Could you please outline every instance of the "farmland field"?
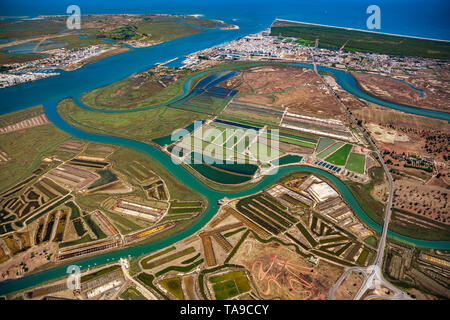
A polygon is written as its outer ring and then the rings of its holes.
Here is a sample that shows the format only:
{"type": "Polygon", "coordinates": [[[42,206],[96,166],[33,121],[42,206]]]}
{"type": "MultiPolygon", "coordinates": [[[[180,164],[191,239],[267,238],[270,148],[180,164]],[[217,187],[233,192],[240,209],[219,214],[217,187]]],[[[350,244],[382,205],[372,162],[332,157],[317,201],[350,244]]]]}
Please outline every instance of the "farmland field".
{"type": "Polygon", "coordinates": [[[181,284],[181,281],[179,277],[173,277],[175,278],[171,278],[163,280],[160,283],[164,288],[172,294],[178,299],[180,300],[184,300],[184,296],[181,284]]]}
{"type": "Polygon", "coordinates": [[[209,279],[210,283],[212,283],[212,287],[217,300],[225,300],[233,297],[240,294],[250,291],[250,286],[247,277],[243,271],[237,271],[235,272],[231,272],[223,275],[217,276],[211,276],[209,279]]]}
{"type": "Polygon", "coordinates": [[[324,138],[320,138],[319,142],[316,149],[316,153],[320,153],[321,152],[330,146],[334,143],[335,143],[335,140],[328,138],[322,137],[324,138]]]}
{"type": "Polygon", "coordinates": [[[355,153],[351,153],[349,157],[347,162],[346,167],[349,170],[360,174],[364,174],[365,159],[365,155],[355,153]]]}
{"type": "Polygon", "coordinates": [[[128,287],[120,296],[120,298],[124,300],[147,300],[137,289],[133,287],[128,287]]]}
{"type": "Polygon", "coordinates": [[[345,165],[348,155],[351,150],[353,146],[350,144],[346,144],[338,150],[331,155],[325,159],[326,161],[336,165],[342,166],[345,165]]]}
{"type": "Polygon", "coordinates": [[[317,155],[318,158],[323,159],[325,158],[337,150],[345,144],[342,142],[338,142],[328,148],[317,155]]]}

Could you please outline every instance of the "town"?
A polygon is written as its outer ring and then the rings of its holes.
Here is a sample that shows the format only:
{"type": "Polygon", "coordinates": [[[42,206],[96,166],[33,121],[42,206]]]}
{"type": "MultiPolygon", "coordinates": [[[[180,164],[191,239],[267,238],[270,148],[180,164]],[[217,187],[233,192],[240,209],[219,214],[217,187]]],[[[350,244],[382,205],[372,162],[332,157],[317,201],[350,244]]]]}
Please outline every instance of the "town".
{"type": "Polygon", "coordinates": [[[97,57],[109,51],[118,48],[102,44],[85,47],[72,49],[68,50],[64,48],[51,49],[43,51],[47,56],[46,58],[25,62],[9,64],[6,64],[2,67],[8,71],[6,72],[0,73],[0,88],[8,87],[27,82],[54,76],[60,75],[59,70],[73,70],[79,67],[84,62],[92,58],[97,57]]]}
{"type": "Polygon", "coordinates": [[[404,73],[410,75],[416,74],[419,70],[439,68],[446,63],[436,59],[423,59],[415,57],[401,57],[392,55],[357,52],[343,49],[335,50],[318,47],[318,42],[311,43],[290,37],[283,37],[271,35],[270,28],[261,32],[243,37],[237,40],[190,54],[186,58],[183,62],[185,68],[197,69],[201,69],[210,64],[209,60],[216,61],[230,60],[255,61],[278,61],[304,63],[312,63],[314,55],[314,60],[317,65],[352,71],[357,71],[374,72],[387,75],[398,72],[404,73]]]}

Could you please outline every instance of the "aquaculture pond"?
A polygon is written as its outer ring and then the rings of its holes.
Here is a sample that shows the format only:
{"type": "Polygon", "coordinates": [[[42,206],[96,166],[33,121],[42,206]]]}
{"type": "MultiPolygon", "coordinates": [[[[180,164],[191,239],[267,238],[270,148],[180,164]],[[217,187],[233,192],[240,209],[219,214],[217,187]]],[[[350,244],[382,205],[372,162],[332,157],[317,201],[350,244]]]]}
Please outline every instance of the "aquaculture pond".
{"type": "Polygon", "coordinates": [[[252,177],[258,168],[258,166],[251,164],[229,163],[220,163],[220,161],[203,155],[203,164],[195,163],[195,157],[201,159],[202,155],[192,152],[190,159],[190,166],[199,173],[206,178],[221,184],[237,184],[249,181],[252,177]]]}

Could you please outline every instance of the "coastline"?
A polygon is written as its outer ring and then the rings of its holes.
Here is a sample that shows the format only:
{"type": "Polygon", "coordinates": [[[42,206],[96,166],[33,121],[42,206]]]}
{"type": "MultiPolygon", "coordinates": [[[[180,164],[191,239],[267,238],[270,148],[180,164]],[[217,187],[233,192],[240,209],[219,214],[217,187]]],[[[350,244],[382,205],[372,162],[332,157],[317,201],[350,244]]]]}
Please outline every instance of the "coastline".
{"type": "Polygon", "coordinates": [[[329,25],[312,23],[308,22],[299,21],[283,19],[276,18],[272,24],[272,25],[278,21],[292,23],[309,25],[323,27],[333,28],[346,30],[351,31],[358,31],[362,32],[378,34],[399,37],[403,37],[424,40],[443,42],[450,43],[450,40],[423,37],[406,35],[389,33],[375,31],[346,27],[342,27],[329,25]]]}

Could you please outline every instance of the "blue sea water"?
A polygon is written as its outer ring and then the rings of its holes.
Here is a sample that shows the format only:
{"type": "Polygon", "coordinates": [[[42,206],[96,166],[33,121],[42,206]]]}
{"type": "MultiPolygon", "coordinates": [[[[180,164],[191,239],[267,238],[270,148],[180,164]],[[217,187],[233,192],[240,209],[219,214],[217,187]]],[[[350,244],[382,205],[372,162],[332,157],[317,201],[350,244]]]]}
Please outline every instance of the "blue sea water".
{"type": "MultiPolygon", "coordinates": [[[[0,16],[13,15],[65,14],[65,10],[69,4],[78,4],[84,13],[164,13],[203,14],[208,18],[215,18],[239,25],[240,29],[227,31],[213,30],[147,48],[135,50],[105,59],[72,72],[64,72],[59,76],[0,90],[0,114],[30,106],[43,103],[50,120],[64,130],[80,138],[94,141],[124,145],[144,151],[162,163],[171,164],[166,155],[147,145],[124,139],[90,134],[71,127],[62,120],[56,111],[55,103],[65,97],[70,96],[78,98],[81,93],[122,79],[133,73],[146,70],[156,63],[165,61],[267,28],[276,17],[308,22],[364,29],[367,16],[364,11],[373,1],[357,0],[340,2],[330,0],[290,1],[285,0],[275,1],[248,1],[244,3],[233,0],[222,2],[202,1],[155,1],[117,0],[92,2],[84,0],[75,2],[62,0],[43,1],[23,0],[19,3],[11,0],[1,0],[0,5],[0,16]]],[[[382,11],[382,32],[446,39],[450,39],[450,34],[447,20],[449,9],[446,1],[392,0],[394,1],[378,1],[382,11]]],[[[94,263],[102,264],[128,254],[137,255],[164,247],[198,230],[217,210],[217,200],[224,196],[211,191],[179,167],[172,167],[170,171],[189,186],[203,194],[211,193],[208,211],[198,223],[174,236],[159,242],[98,256],[78,262],[85,268],[94,263]]],[[[0,284],[0,294],[39,283],[65,274],[65,267],[61,267],[40,273],[12,282],[4,282],[0,284]]],[[[321,172],[338,185],[354,208],[360,208],[352,196],[342,183],[329,173],[321,172]]],[[[253,193],[273,183],[279,176],[272,176],[254,188],[244,192],[230,195],[232,197],[241,196],[253,193]]],[[[415,240],[416,245],[448,248],[448,242],[439,243],[415,240]]],[[[282,168],[280,174],[299,169],[320,173],[318,169],[306,167],[282,168]]],[[[379,232],[381,227],[373,223],[367,217],[367,223],[379,232]]],[[[365,218],[365,213],[359,209],[358,215],[365,218]]],[[[352,80],[344,75],[342,79],[348,82],[352,80]]]]}
{"type": "Polygon", "coordinates": [[[66,14],[67,5],[76,4],[81,8],[82,14],[93,13],[160,13],[203,14],[207,17],[230,21],[234,19],[253,19],[256,24],[267,25],[276,17],[287,19],[301,20],[307,22],[365,29],[367,16],[366,9],[369,5],[377,4],[381,9],[381,32],[393,33],[450,40],[450,28],[448,20],[450,13],[450,2],[446,0],[348,0],[341,1],[337,0],[226,0],[213,1],[199,0],[186,1],[182,0],[102,0],[98,1],[84,0],[69,1],[65,0],[44,0],[40,1],[30,0],[1,0],[0,5],[0,16],[20,16],[25,15],[33,17],[42,14],[66,14]]]}
{"type": "MultiPolygon", "coordinates": [[[[99,1],[95,2],[80,0],[75,3],[80,6],[82,14],[93,13],[161,13],[202,14],[206,17],[220,19],[239,26],[239,30],[224,30],[216,29],[147,48],[135,50],[105,59],[72,72],[62,72],[61,75],[0,90],[0,114],[47,102],[55,102],[67,97],[77,97],[83,93],[125,78],[132,74],[146,70],[157,63],[184,56],[196,51],[226,42],[248,34],[258,32],[270,26],[275,18],[293,19],[308,22],[364,29],[367,16],[365,9],[370,4],[369,0],[332,1],[328,0],[303,1],[283,0],[278,1],[256,0],[241,2],[234,0],[216,2],[200,0],[184,1],[177,0],[165,1],[158,0],[150,1],[124,0],[99,1]]],[[[448,6],[445,1],[431,0],[427,1],[417,0],[407,1],[379,1],[382,17],[382,32],[400,33],[411,35],[450,39],[450,34],[447,20],[448,6]]],[[[67,6],[75,2],[49,0],[41,1],[24,0],[19,3],[11,0],[1,0],[0,5],[0,16],[12,15],[17,16],[21,15],[36,16],[40,14],[65,14],[67,6]]],[[[180,59],[171,65],[180,63],[180,59]]]]}

